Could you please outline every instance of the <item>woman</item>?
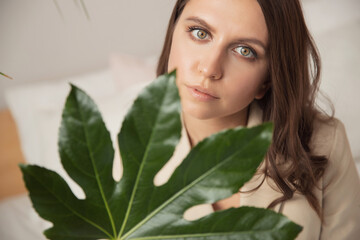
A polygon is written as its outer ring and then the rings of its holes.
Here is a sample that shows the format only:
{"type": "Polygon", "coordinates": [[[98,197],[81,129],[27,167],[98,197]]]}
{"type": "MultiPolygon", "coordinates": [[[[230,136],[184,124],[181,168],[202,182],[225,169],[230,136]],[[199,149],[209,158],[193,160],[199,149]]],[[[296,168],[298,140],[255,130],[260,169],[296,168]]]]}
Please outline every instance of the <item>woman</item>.
{"type": "Polygon", "coordinates": [[[337,120],[320,113],[315,107],[315,97],[318,89],[320,70],[320,61],[315,45],[306,27],[299,0],[178,0],[171,17],[162,54],[159,61],[157,72],[158,76],[177,68],[177,83],[181,99],[185,137],[181,140],[173,158],[180,159],[188,152],[190,148],[206,137],[221,130],[238,126],[252,126],[265,121],[272,121],[274,125],[273,142],[256,176],[231,198],[213,204],[215,211],[233,206],[248,205],[271,208],[284,214],[304,228],[298,239],[356,239],[360,234],[360,189],[359,177],[353,161],[343,125],[337,120]]]}

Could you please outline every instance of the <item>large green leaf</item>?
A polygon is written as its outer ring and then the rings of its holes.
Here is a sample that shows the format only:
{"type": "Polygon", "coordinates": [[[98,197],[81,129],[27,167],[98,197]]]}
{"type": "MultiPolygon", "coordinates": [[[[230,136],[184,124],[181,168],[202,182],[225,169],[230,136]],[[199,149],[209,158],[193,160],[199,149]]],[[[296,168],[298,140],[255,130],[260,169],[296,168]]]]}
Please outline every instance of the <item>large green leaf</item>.
{"type": "Polygon", "coordinates": [[[102,238],[121,239],[294,239],[302,228],[283,216],[269,210],[244,207],[216,212],[194,221],[188,221],[183,218],[184,212],[191,207],[205,203],[212,203],[232,195],[246,182],[250,179],[263,159],[271,140],[272,125],[268,123],[250,129],[240,128],[226,130],[209,137],[195,146],[173,174],[167,183],[161,186],[154,186],[153,181],[155,176],[172,155],[180,137],[181,129],[179,97],[175,83],[175,72],[160,77],[142,91],[125,118],[118,139],[124,171],[123,176],[119,182],[113,181],[112,172],[114,153],[109,133],[94,102],[81,90],[73,86],[67,99],[63,114],[59,137],[59,150],[62,164],[70,177],[80,185],[86,195],[85,199],[77,199],[66,183],[57,173],[38,166],[30,165],[20,165],[35,209],[41,217],[52,222],[54,226],[44,232],[49,239],[97,239],[102,238]]]}

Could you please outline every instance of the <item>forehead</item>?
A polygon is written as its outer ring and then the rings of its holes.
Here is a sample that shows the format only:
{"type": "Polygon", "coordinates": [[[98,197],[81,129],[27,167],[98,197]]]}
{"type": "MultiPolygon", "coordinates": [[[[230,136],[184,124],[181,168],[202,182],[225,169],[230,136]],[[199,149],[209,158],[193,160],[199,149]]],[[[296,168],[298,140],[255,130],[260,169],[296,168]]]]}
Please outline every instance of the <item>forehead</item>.
{"type": "Polygon", "coordinates": [[[242,37],[257,38],[267,44],[268,33],[264,16],[260,6],[256,0],[190,0],[186,5],[180,18],[184,20],[190,17],[198,17],[205,21],[214,28],[214,31],[236,37],[242,37]]]}

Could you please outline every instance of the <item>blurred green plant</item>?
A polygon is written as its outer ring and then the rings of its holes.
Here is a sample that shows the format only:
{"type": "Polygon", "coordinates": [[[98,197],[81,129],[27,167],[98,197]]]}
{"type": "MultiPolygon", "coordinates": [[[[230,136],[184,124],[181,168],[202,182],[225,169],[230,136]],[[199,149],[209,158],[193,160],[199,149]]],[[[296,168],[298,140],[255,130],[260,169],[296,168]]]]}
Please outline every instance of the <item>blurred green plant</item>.
{"type": "Polygon", "coordinates": [[[2,75],[10,79],[14,79],[13,78],[1,72],[0,71],[0,75],[2,75]]]}
{"type": "MultiPolygon", "coordinates": [[[[89,21],[90,21],[90,16],[86,6],[84,2],[84,0],[74,0],[75,5],[84,12],[84,13],[89,21]]],[[[60,6],[57,1],[58,0],[53,0],[53,1],[60,16],[64,19],[64,16],[61,10],[60,6]]]]}

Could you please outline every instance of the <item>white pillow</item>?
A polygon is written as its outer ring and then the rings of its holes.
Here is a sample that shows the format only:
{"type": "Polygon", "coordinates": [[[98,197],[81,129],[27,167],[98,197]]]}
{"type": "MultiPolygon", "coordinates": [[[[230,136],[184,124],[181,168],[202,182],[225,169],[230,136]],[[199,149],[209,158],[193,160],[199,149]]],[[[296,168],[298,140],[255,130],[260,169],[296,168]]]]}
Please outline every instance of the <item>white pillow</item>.
{"type": "Polygon", "coordinates": [[[43,158],[44,152],[49,150],[49,145],[39,145],[44,137],[53,137],[57,138],[57,130],[60,124],[62,109],[70,89],[70,82],[85,90],[89,94],[96,100],[100,100],[102,96],[108,95],[114,92],[114,87],[110,72],[107,70],[94,73],[70,78],[54,82],[44,82],[22,85],[24,86],[16,86],[6,90],[5,94],[6,100],[14,118],[18,128],[22,149],[27,162],[33,164],[42,164],[48,160],[43,158]],[[43,117],[56,119],[56,124],[52,127],[52,131],[47,133],[39,132],[40,127],[48,122],[42,121],[43,117]]]}
{"type": "Polygon", "coordinates": [[[140,58],[133,56],[124,54],[118,55],[120,54],[112,54],[110,57],[110,66],[115,85],[120,91],[134,84],[142,82],[150,82],[156,78],[156,65],[157,57],[155,56],[150,57],[146,58],[140,58]]]}

